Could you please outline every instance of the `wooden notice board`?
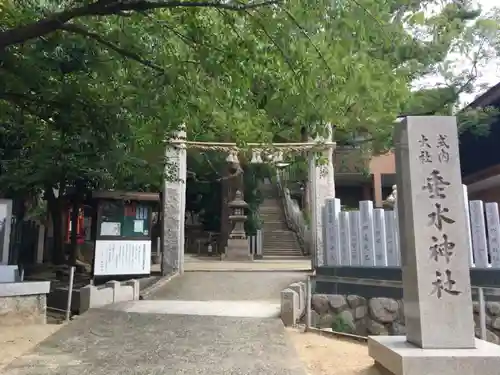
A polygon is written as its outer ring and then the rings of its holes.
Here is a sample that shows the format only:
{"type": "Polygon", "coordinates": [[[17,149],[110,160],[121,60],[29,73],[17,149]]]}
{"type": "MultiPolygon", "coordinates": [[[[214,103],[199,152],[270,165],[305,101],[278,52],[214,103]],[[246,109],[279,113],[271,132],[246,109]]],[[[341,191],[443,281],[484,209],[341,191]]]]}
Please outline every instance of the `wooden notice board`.
{"type": "Polygon", "coordinates": [[[149,205],[134,201],[105,200],[100,203],[100,224],[99,237],[120,237],[124,238],[139,237],[150,237],[151,211],[151,206],[149,205]]]}

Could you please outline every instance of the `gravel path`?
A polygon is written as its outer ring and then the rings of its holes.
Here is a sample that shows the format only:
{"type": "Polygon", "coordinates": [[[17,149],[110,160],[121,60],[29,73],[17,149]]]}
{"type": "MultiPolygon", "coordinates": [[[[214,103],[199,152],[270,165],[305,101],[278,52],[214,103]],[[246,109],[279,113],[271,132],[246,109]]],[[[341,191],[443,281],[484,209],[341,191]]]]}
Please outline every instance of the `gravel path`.
{"type": "Polygon", "coordinates": [[[128,313],[106,310],[91,310],[71,324],[63,327],[31,352],[16,360],[2,370],[2,375],[154,375],[180,374],[213,375],[219,374],[236,375],[305,375],[305,371],[293,347],[287,339],[281,322],[277,319],[232,318],[224,317],[144,314],[128,313]]]}
{"type": "Polygon", "coordinates": [[[62,328],[62,325],[50,324],[42,325],[12,326],[14,327],[4,326],[0,328],[0,373],[3,373],[2,369],[15,359],[30,351],[39,343],[55,332],[62,328]]]}
{"type": "Polygon", "coordinates": [[[287,335],[291,340],[296,349],[300,359],[306,367],[308,375],[383,375],[373,365],[374,361],[368,354],[368,349],[366,344],[324,336],[313,333],[304,333],[294,329],[287,329],[287,335]]]}
{"type": "Polygon", "coordinates": [[[175,278],[164,286],[154,292],[148,299],[206,301],[214,300],[218,301],[229,300],[279,301],[280,297],[280,291],[295,281],[300,281],[305,279],[305,273],[299,272],[187,272],[182,275],[175,278]]]}

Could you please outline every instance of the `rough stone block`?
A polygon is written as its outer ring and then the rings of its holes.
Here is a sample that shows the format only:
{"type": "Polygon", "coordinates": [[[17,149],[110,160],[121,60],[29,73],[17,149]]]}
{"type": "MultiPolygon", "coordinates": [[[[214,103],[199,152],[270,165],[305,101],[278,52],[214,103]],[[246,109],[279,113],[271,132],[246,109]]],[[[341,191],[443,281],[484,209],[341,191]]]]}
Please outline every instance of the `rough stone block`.
{"type": "Polygon", "coordinates": [[[10,326],[36,324],[46,324],[46,294],[39,294],[37,295],[25,295],[0,297],[0,326],[10,326]]]}
{"type": "Polygon", "coordinates": [[[329,299],[329,295],[323,294],[314,294],[313,296],[312,294],[311,302],[313,310],[317,312],[320,315],[327,313],[330,311],[329,299]]]}
{"type": "Polygon", "coordinates": [[[345,296],[337,294],[333,294],[335,295],[328,295],[329,306],[333,312],[338,313],[344,311],[348,306],[345,296]]]}
{"type": "Polygon", "coordinates": [[[417,375],[428,374],[451,375],[479,374],[484,375],[497,375],[500,364],[500,346],[479,339],[475,340],[475,348],[469,349],[423,349],[407,342],[405,336],[376,336],[369,337],[368,344],[369,355],[376,360],[377,365],[381,366],[384,374],[405,375],[417,375]]]}
{"type": "Polygon", "coordinates": [[[300,316],[298,313],[299,309],[299,297],[298,293],[291,289],[287,288],[281,292],[281,318],[285,326],[292,326],[296,324],[300,316]]]}

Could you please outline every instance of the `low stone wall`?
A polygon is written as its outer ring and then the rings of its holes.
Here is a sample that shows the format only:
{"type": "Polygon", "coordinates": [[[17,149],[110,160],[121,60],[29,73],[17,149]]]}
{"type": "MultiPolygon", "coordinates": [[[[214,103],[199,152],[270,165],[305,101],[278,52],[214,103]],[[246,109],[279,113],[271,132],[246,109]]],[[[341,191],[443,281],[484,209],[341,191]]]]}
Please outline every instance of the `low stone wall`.
{"type": "Polygon", "coordinates": [[[16,283],[0,283],[0,326],[30,325],[31,324],[46,324],[46,295],[49,291],[50,287],[50,282],[18,282],[16,283]]]}
{"type": "MultiPolygon", "coordinates": [[[[312,311],[311,315],[312,325],[318,328],[331,328],[335,331],[341,331],[364,336],[371,335],[406,335],[403,301],[389,298],[373,298],[369,299],[356,295],[320,294],[313,294],[312,299],[312,311]]],[[[486,308],[487,340],[500,345],[500,302],[487,302],[486,308]]],[[[476,324],[476,336],[479,336],[479,304],[474,302],[474,320],[476,324]]]]}
{"type": "Polygon", "coordinates": [[[128,301],[139,300],[140,296],[140,284],[138,280],[130,280],[123,283],[116,281],[110,281],[101,286],[88,285],[81,288],[79,292],[79,312],[80,314],[91,308],[95,308],[114,303],[128,301]]]}

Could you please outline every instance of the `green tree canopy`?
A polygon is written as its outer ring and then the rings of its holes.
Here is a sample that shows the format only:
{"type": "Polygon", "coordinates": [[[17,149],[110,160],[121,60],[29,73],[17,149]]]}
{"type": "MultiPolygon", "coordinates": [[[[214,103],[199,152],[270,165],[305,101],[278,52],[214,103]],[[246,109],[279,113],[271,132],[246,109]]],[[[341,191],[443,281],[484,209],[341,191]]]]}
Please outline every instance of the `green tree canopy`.
{"type": "Polygon", "coordinates": [[[495,46],[498,24],[494,16],[484,18],[466,1],[455,1],[361,0],[286,0],[225,1],[163,0],[0,0],[0,152],[2,156],[0,180],[4,192],[20,195],[44,193],[54,214],[64,206],[64,194],[87,188],[159,188],[163,171],[164,140],[183,123],[191,140],[235,141],[242,145],[252,141],[269,142],[277,135],[297,141],[304,127],[311,133],[321,132],[325,123],[334,124],[346,134],[363,134],[378,140],[388,140],[394,118],[412,98],[411,84],[421,76],[439,70],[445,74],[455,96],[470,77],[466,74],[453,74],[448,59],[450,52],[476,53],[478,61],[491,57],[492,51],[477,53],[476,43],[495,46]],[[437,9],[430,14],[423,11],[430,5],[437,9]],[[59,189],[60,197],[54,197],[53,188],[59,189]]]}

